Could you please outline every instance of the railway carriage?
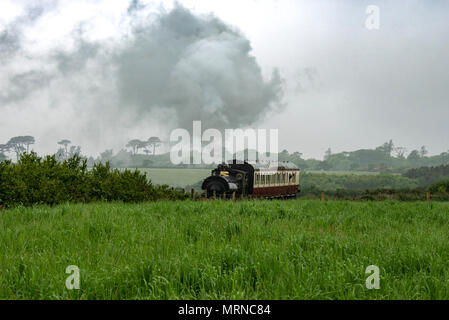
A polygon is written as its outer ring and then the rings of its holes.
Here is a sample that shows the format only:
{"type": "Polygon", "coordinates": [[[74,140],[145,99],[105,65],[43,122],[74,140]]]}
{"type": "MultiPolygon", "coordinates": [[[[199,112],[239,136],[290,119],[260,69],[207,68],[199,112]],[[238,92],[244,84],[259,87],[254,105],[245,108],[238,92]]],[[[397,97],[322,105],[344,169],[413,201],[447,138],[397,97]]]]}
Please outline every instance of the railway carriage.
{"type": "Polygon", "coordinates": [[[233,160],[227,164],[222,164],[212,171],[212,175],[204,180],[201,188],[206,191],[208,197],[231,197],[234,192],[238,196],[258,198],[295,198],[299,190],[299,180],[300,170],[293,164],[289,162],[245,162],[233,160]]]}

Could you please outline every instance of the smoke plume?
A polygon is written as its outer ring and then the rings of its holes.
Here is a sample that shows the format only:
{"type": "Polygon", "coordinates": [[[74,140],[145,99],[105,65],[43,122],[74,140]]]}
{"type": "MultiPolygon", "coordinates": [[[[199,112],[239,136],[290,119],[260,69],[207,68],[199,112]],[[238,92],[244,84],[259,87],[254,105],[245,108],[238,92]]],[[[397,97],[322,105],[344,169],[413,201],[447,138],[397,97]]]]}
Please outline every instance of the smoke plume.
{"type": "MultiPolygon", "coordinates": [[[[71,33],[64,46],[54,47],[50,50],[36,50],[33,45],[23,39],[23,33],[37,23],[46,12],[57,9],[58,5],[52,2],[50,8],[29,8],[17,19],[0,31],[0,44],[2,65],[0,79],[0,111],[2,128],[11,121],[17,121],[17,131],[26,129],[22,134],[36,135],[36,140],[71,138],[81,144],[93,144],[89,150],[109,147],[111,143],[120,144],[150,123],[167,130],[173,127],[191,128],[193,120],[203,120],[203,126],[220,129],[243,127],[253,124],[274,108],[282,108],[282,81],[278,72],[274,69],[270,80],[264,79],[261,69],[253,56],[250,42],[241,32],[213,15],[198,15],[178,4],[170,12],[162,8],[148,13],[140,2],[133,0],[123,15],[119,29],[123,32],[115,39],[89,40],[89,33],[92,27],[88,21],[81,21],[71,33]],[[30,117],[33,118],[33,126],[29,126],[30,117]]],[[[5,131],[0,129],[2,140],[7,139],[5,131]]]]}

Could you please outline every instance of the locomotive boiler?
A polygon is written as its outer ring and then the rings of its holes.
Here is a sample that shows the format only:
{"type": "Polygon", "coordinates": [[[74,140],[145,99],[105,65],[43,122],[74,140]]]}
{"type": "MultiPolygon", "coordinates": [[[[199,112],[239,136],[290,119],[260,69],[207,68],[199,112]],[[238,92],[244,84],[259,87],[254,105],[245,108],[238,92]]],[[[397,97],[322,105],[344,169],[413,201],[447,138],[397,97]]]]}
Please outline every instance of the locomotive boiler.
{"type": "Polygon", "coordinates": [[[205,179],[202,185],[202,189],[206,191],[207,197],[223,197],[230,198],[235,191],[236,196],[259,198],[295,198],[299,192],[299,180],[300,170],[293,164],[289,162],[251,162],[233,160],[226,164],[222,164],[212,171],[211,176],[205,179]]]}

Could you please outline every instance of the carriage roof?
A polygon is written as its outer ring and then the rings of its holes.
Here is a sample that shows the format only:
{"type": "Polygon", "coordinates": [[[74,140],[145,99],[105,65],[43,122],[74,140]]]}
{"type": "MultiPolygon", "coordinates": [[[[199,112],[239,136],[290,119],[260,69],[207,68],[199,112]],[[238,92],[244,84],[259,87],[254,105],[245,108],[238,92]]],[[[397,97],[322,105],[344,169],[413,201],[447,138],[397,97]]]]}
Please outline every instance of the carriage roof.
{"type": "Polygon", "coordinates": [[[278,171],[295,170],[299,170],[299,168],[294,164],[290,162],[286,161],[277,161],[279,162],[271,161],[255,161],[248,162],[230,161],[229,163],[230,165],[235,164],[246,164],[244,163],[251,165],[254,169],[256,171],[278,171]]]}

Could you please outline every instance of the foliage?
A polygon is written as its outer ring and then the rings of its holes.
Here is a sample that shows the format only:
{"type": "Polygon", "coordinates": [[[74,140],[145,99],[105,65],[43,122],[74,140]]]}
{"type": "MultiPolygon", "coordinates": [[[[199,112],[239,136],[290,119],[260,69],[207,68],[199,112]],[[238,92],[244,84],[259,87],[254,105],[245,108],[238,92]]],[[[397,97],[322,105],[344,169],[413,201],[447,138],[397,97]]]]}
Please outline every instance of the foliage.
{"type": "Polygon", "coordinates": [[[323,191],[350,190],[384,189],[413,189],[417,187],[417,183],[413,180],[399,175],[389,174],[358,175],[356,174],[336,174],[312,173],[302,172],[300,178],[300,188],[302,192],[306,194],[315,190],[323,191]]]}
{"type": "Polygon", "coordinates": [[[430,192],[437,193],[448,194],[449,192],[449,180],[444,180],[446,181],[440,181],[433,184],[432,185],[429,189],[430,192]]]}
{"type": "Polygon", "coordinates": [[[108,163],[104,164],[98,163],[90,170],[87,169],[86,160],[76,155],[62,162],[57,161],[56,156],[48,156],[43,159],[33,153],[22,155],[17,163],[6,161],[0,163],[0,205],[8,207],[21,204],[27,206],[38,204],[48,204],[52,205],[65,202],[117,201],[129,202],[150,201],[161,199],[181,199],[185,196],[170,190],[167,186],[161,187],[156,187],[147,179],[145,174],[137,171],[111,169],[108,163]]]}
{"type": "Polygon", "coordinates": [[[441,180],[449,180],[449,165],[442,165],[435,167],[424,167],[413,169],[408,170],[403,176],[411,179],[415,179],[419,185],[425,187],[429,186],[433,183],[437,182],[441,180]]]}

